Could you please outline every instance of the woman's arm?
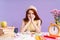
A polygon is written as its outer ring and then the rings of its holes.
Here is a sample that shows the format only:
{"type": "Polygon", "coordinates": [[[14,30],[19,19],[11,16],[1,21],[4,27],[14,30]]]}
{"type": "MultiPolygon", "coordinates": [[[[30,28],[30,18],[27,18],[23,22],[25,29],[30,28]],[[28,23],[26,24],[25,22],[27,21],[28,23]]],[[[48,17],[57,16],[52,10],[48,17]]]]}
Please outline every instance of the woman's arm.
{"type": "Polygon", "coordinates": [[[24,30],[26,30],[28,25],[29,25],[31,21],[29,21],[25,26],[25,22],[23,21],[22,20],[22,25],[20,29],[22,30],[19,31],[24,32],[26,31],[24,30]]]}
{"type": "Polygon", "coordinates": [[[41,25],[40,27],[41,22],[42,21],[38,20],[37,26],[33,21],[32,19],[32,23],[35,28],[36,32],[40,33],[41,31],[41,25]]]}

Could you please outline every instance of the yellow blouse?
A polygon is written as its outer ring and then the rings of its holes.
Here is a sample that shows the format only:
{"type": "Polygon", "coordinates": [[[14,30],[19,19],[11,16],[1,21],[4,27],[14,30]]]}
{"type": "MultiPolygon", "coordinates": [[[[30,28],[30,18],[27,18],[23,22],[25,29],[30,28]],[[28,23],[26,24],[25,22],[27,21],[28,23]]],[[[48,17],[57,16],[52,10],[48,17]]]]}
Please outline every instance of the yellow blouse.
{"type": "MultiPolygon", "coordinates": [[[[31,25],[28,25],[26,32],[28,30],[32,32],[36,32],[36,31],[32,23],[29,24],[31,25]]],[[[38,21],[36,20],[34,22],[36,26],[38,23],[38,21]]]]}

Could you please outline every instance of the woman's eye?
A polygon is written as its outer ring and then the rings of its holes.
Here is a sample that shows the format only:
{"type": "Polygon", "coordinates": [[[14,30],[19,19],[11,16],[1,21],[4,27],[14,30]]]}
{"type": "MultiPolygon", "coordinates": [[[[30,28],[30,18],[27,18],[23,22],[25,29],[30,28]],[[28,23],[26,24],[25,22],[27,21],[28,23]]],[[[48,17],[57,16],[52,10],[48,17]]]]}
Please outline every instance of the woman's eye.
{"type": "Polygon", "coordinates": [[[34,15],[34,13],[31,14],[34,15]]]}

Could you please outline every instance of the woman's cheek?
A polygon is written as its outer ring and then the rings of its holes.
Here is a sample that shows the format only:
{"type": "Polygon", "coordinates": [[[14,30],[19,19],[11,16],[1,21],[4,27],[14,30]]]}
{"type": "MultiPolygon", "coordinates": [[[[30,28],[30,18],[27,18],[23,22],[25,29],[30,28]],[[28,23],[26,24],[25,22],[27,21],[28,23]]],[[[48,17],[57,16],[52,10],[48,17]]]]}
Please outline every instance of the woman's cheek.
{"type": "Polygon", "coordinates": [[[29,16],[28,14],[28,18],[31,18],[30,14],[29,16]]]}
{"type": "Polygon", "coordinates": [[[35,18],[35,15],[33,15],[33,18],[35,18]]]}

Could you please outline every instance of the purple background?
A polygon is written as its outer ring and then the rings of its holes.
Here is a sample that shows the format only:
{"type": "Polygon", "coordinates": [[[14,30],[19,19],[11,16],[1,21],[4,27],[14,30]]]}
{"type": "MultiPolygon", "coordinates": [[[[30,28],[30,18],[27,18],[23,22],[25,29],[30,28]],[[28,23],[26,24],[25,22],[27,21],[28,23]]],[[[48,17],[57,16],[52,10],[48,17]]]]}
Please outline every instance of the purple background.
{"type": "Polygon", "coordinates": [[[50,24],[50,22],[54,20],[54,19],[51,13],[50,14],[50,10],[58,8],[56,9],[60,9],[60,5],[58,4],[60,4],[60,0],[0,0],[0,21],[7,21],[9,26],[14,26],[19,28],[20,31],[21,22],[22,20],[25,16],[26,9],[31,5],[33,5],[37,8],[39,17],[41,17],[41,18],[43,22],[41,28],[43,29],[41,30],[45,32],[48,31],[48,27],[50,24]]]}

